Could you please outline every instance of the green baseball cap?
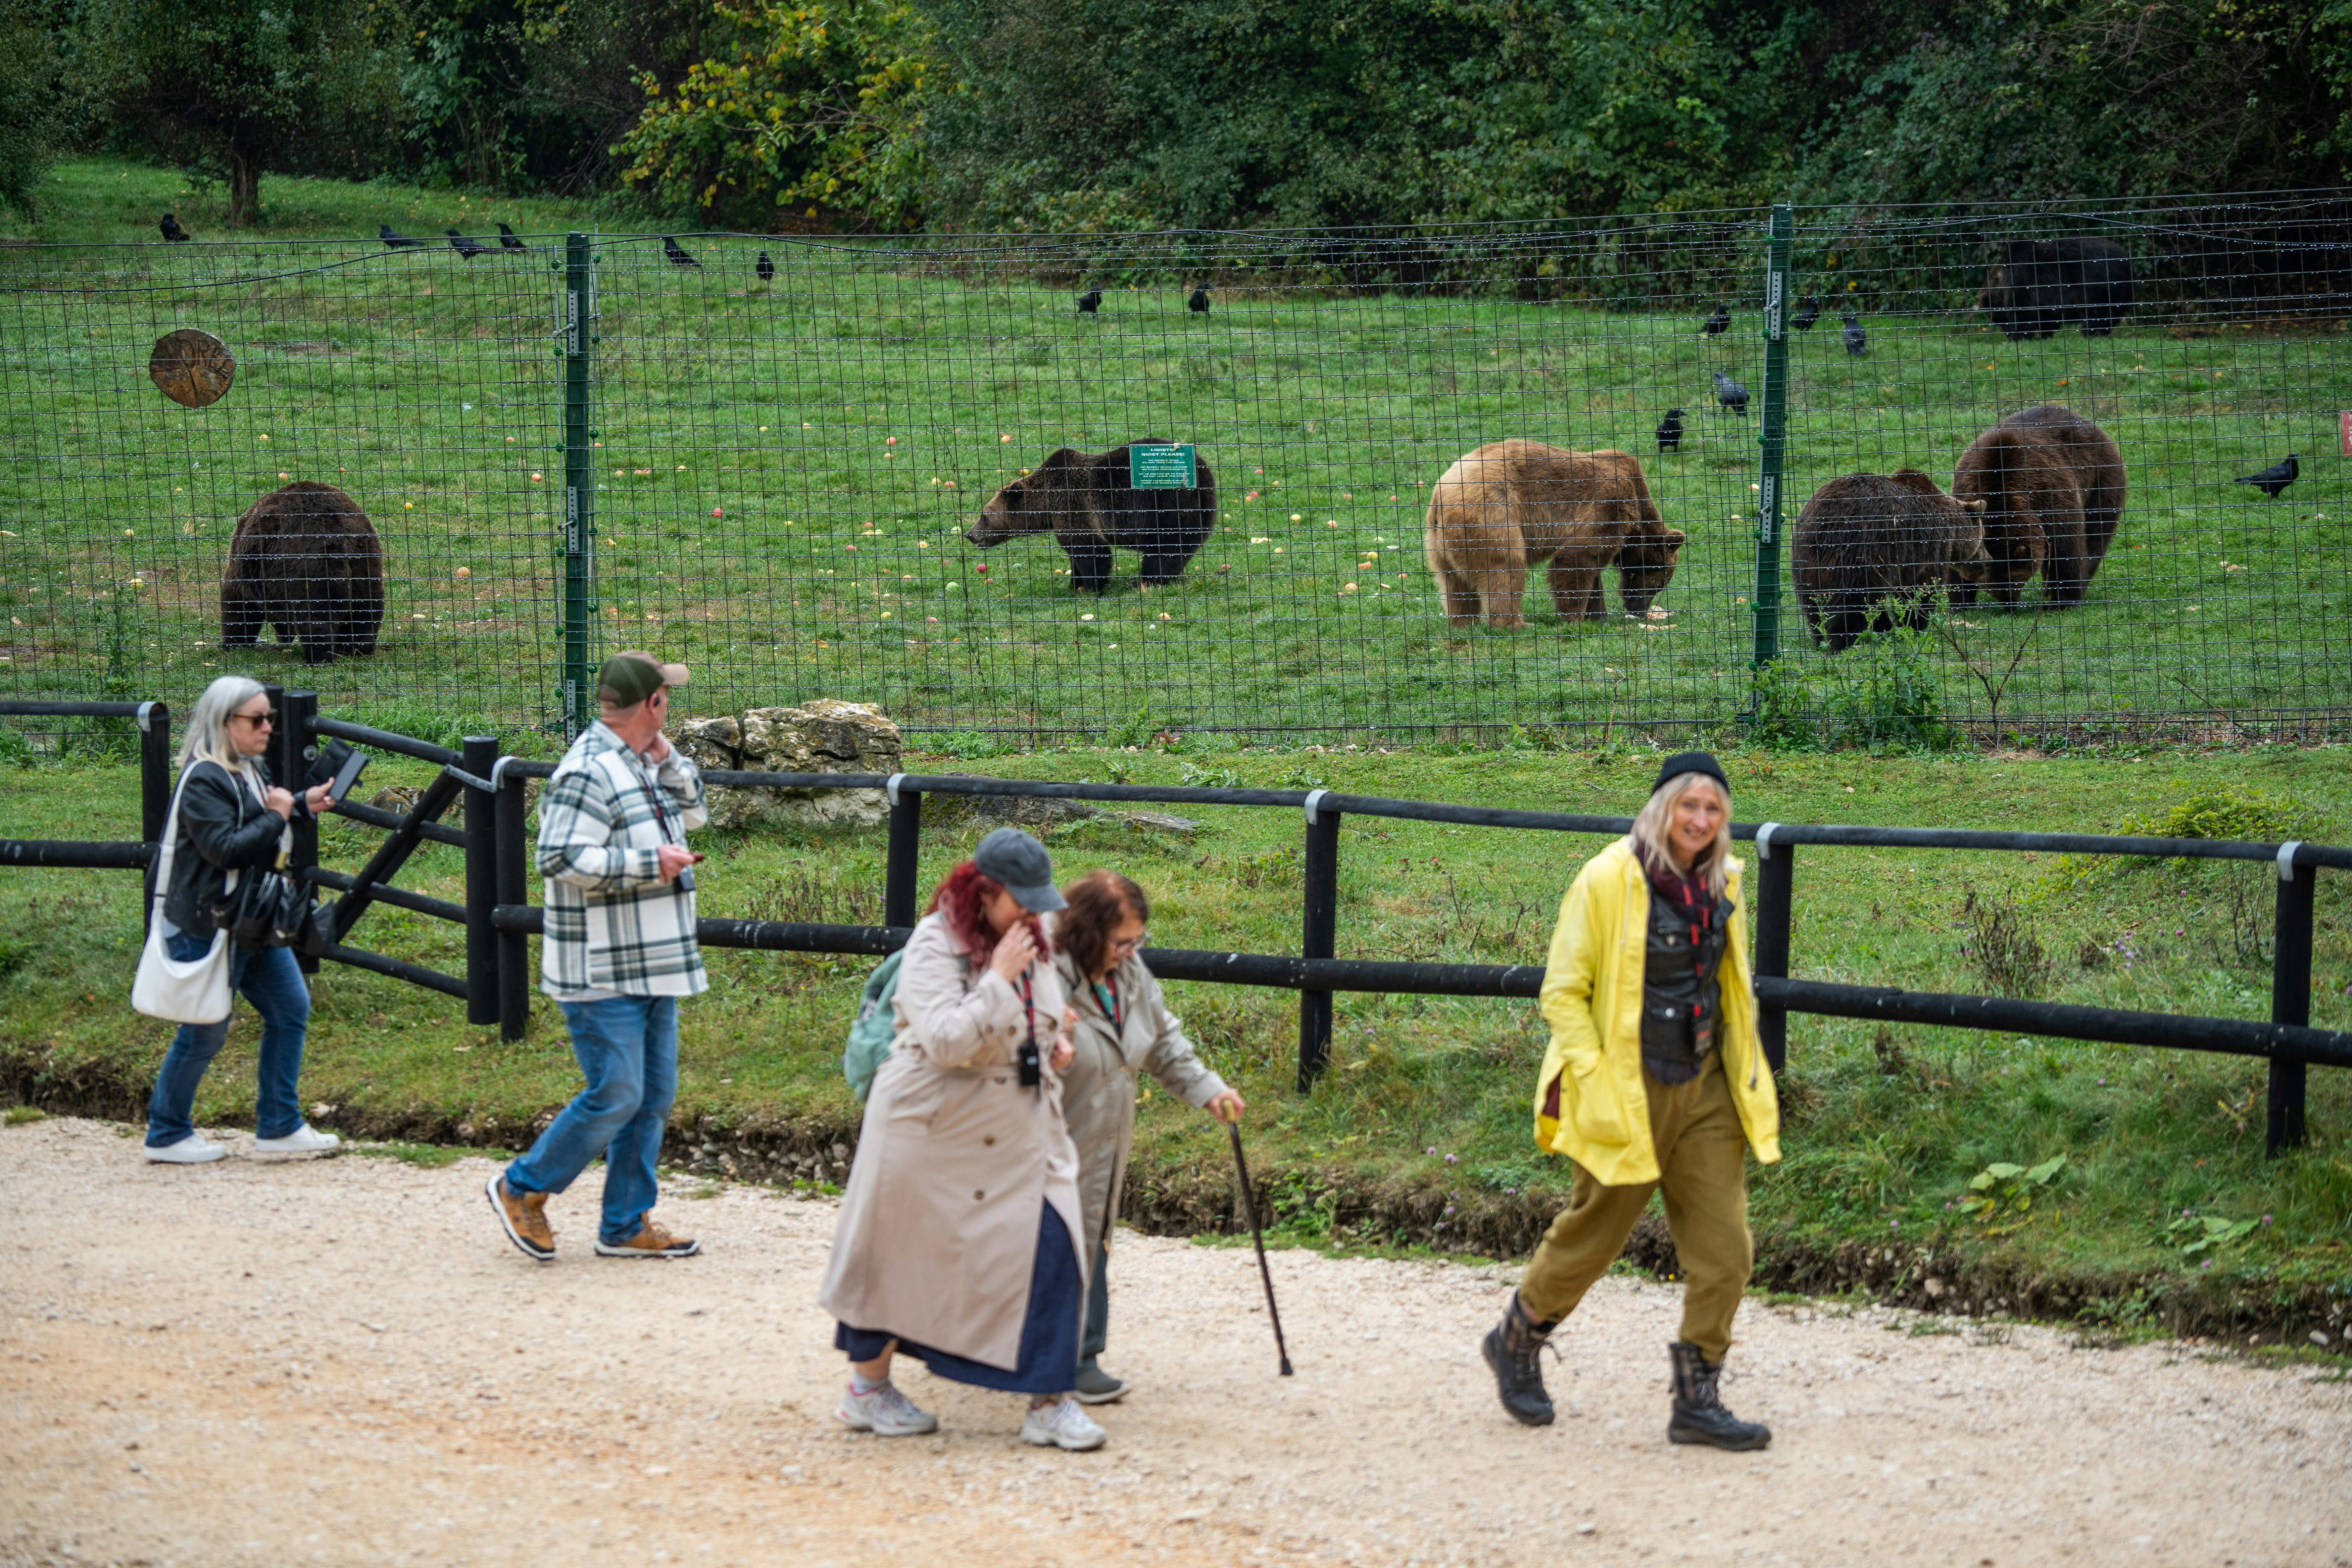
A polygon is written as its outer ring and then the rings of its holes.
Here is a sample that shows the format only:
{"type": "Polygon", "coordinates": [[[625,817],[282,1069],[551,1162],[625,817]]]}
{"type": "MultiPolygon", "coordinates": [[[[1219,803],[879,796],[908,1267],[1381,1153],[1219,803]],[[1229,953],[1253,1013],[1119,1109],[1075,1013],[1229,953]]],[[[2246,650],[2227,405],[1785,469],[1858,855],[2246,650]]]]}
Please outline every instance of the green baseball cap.
{"type": "Polygon", "coordinates": [[[597,678],[599,701],[619,708],[635,707],[666,686],[684,686],[691,676],[684,664],[662,661],[656,654],[636,650],[625,650],[605,660],[597,678]]]}

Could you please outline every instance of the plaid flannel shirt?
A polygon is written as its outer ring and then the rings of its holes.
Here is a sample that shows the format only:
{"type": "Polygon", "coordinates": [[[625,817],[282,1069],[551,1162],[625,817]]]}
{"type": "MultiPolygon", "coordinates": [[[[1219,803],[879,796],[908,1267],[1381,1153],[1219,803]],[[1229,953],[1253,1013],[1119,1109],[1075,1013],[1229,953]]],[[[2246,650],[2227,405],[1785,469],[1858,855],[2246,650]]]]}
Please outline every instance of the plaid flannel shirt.
{"type": "Polygon", "coordinates": [[[693,763],[677,750],[651,771],[613,730],[599,721],[582,733],[563,757],[541,796],[536,863],[545,879],[542,989],[558,995],[595,989],[632,995],[688,995],[705,991],[708,982],[697,943],[694,894],[658,878],[658,849],[665,843],[684,844],[686,830],[702,826],[709,817],[699,774],[693,763]]]}

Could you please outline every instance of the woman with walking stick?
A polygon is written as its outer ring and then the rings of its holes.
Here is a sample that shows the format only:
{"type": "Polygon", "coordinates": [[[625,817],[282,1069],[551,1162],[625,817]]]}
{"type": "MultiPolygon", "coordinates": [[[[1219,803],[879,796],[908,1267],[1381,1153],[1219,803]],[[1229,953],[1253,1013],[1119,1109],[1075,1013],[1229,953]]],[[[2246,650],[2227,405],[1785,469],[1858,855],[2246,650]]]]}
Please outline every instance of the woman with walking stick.
{"type": "Polygon", "coordinates": [[[1660,1192],[1686,1282],[1680,1337],[1670,1345],[1674,1391],[1669,1441],[1744,1450],[1768,1446],[1769,1428],[1736,1418],[1721,1403],[1717,1385],[1754,1256],[1747,1221],[1746,1151],[1766,1164],[1779,1160],[1777,1094],[1757,1033],[1725,773],[1712,754],[1692,752],[1667,757],[1631,833],[1588,861],[1567,894],[1549,956],[1540,1005],[1553,1033],[1536,1090],[1536,1142],[1574,1162],[1571,1197],[1542,1239],[1503,1319],[1483,1343],[1506,1412],[1530,1426],[1554,1420],[1538,1359],[1548,1338],[1619,1254],[1654,1192],[1660,1192]]]}
{"type": "Polygon", "coordinates": [[[896,1354],[916,1355],[939,1377],[1028,1395],[1022,1440],[1074,1451],[1100,1447],[1107,1435],[1074,1400],[1086,1287],[1077,1157],[1064,1121],[1061,1076],[1073,1054],[1050,941],[1036,916],[1063,908],[1045,847],[1019,829],[999,828],[947,877],[905,948],[892,1001],[897,1029],[892,1049],[874,1078],[820,1301],[838,1321],[835,1342],[850,1360],[851,1380],[835,1416],[850,1427],[890,1437],[936,1431],[937,1418],[916,1406],[889,1379],[896,1354]]]}
{"type": "Polygon", "coordinates": [[[1079,879],[1063,889],[1067,906],[1055,921],[1055,969],[1075,1012],[1075,1057],[1063,1077],[1064,1110],[1079,1158],[1078,1181],[1090,1266],[1085,1333],[1075,1393],[1080,1402],[1096,1405],[1120,1398],[1131,1385],[1099,1366],[1108,1330],[1107,1261],[1133,1135],[1139,1071],[1149,1071],[1169,1094],[1228,1123],[1237,1122],[1245,1109],[1243,1098],[1201,1060],[1139,952],[1147,937],[1148,903],[1142,888],[1126,876],[1102,868],[1079,879]]]}

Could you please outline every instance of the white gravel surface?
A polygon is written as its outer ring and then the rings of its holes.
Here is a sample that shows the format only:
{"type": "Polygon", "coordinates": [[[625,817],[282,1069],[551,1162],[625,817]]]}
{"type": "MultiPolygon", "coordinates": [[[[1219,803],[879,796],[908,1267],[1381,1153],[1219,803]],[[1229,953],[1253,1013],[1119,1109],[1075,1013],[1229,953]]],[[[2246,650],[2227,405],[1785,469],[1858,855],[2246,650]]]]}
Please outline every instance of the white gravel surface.
{"type": "Polygon", "coordinates": [[[2318,1370],[2207,1362],[2176,1345],[2087,1352],[2042,1329],[1956,1332],[1906,1315],[1749,1305],[1728,1399],[1776,1430],[1769,1453],[1734,1456],[1665,1444],[1664,1347],[1678,1321],[1673,1287],[1606,1279],[1562,1337],[1569,1360],[1549,1373],[1563,1418],[1547,1431],[1517,1429],[1499,1412],[1475,1344],[1504,1300],[1504,1271],[1277,1252],[1273,1262],[1298,1375],[1279,1381],[1250,1252],[1126,1236],[1115,1250],[1112,1356],[1136,1392],[1099,1415],[1113,1436],[1103,1452],[1073,1456],[1019,1445],[1017,1401],[908,1371],[904,1386],[944,1423],[939,1436],[887,1442],[842,1432],[830,1416],[844,1370],[814,1300],[835,1215],[831,1204],[685,1178],[667,1187],[663,1217],[703,1238],[704,1257],[663,1264],[591,1257],[596,1173],[552,1205],[562,1256],[535,1266],[503,1241],[481,1196],[486,1160],[425,1171],[378,1157],[284,1163],[235,1156],[209,1168],[146,1167],[127,1129],[57,1120],[0,1131],[0,1205],[11,1218],[0,1284],[0,1563],[865,1564],[1643,1563],[2338,1564],[2352,1562],[2352,1386],[2318,1370]]]}

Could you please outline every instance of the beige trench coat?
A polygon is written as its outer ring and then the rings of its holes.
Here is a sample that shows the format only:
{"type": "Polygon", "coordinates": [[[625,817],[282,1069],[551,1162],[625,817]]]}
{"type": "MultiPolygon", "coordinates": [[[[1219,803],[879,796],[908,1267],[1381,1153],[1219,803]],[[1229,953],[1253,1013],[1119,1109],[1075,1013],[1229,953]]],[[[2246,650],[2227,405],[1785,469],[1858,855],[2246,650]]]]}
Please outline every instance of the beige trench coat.
{"type": "Polygon", "coordinates": [[[1139,958],[1130,955],[1113,971],[1124,1026],[1116,1026],[1067,954],[1056,953],[1054,968],[1077,1015],[1073,1064],[1063,1075],[1064,1114],[1079,1157],[1078,1184],[1089,1254],[1095,1242],[1108,1246],[1132,1144],[1139,1071],[1150,1071],[1169,1093],[1198,1110],[1227,1088],[1221,1077],[1199,1059],[1178,1018],[1168,1009],[1160,985],[1139,958]]]}
{"type": "MultiPolygon", "coordinates": [[[[1083,1279],[1088,1259],[1076,1190],[1078,1159],[1064,1122],[1061,1083],[1046,1060],[1044,1084],[1024,1089],[1018,1083],[1017,1055],[1029,1026],[1016,988],[984,966],[967,974],[963,945],[937,913],[920,921],[905,949],[894,1004],[898,1033],[871,1089],[820,1296],[824,1310],[852,1327],[889,1333],[1005,1371],[1017,1367],[1044,1202],[1052,1204],[1068,1229],[1083,1279]]],[[[1040,1055],[1049,1059],[1066,1000],[1050,963],[1029,970],[1040,1055]]]]}

